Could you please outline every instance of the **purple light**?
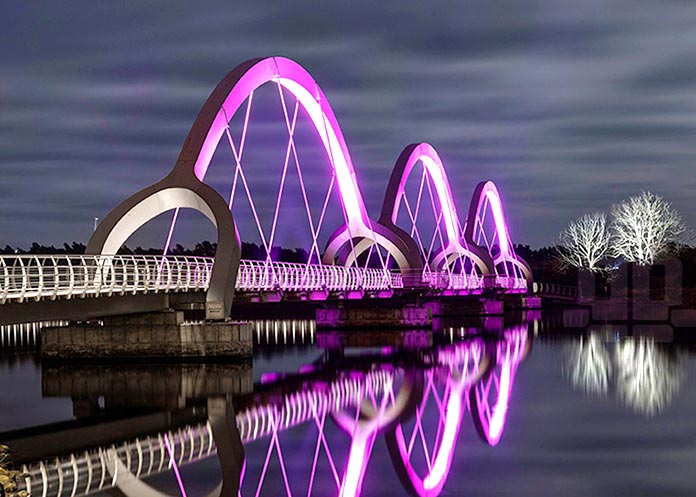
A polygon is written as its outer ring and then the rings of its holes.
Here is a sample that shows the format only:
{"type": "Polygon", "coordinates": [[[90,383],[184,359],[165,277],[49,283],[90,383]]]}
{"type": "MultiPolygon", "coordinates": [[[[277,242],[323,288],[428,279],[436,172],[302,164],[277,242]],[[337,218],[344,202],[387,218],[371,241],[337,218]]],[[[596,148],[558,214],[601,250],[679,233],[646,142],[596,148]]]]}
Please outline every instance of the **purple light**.
{"type": "Polygon", "coordinates": [[[180,490],[182,497],[187,497],[187,496],[181,477],[178,467],[175,460],[173,451],[168,435],[165,432],[164,437],[164,443],[171,461],[173,470],[175,474],[180,490]]]}
{"type": "Polygon", "coordinates": [[[369,459],[375,436],[375,432],[371,430],[364,430],[358,429],[354,436],[352,441],[346,470],[340,490],[339,497],[358,497],[361,489],[367,463],[369,459]]]}
{"type": "Polygon", "coordinates": [[[493,214],[501,252],[509,256],[510,254],[509,234],[503,210],[500,196],[496,186],[492,181],[487,181],[484,186],[481,197],[479,199],[479,209],[485,195],[486,199],[487,198],[493,214]]]}
{"type": "MultiPolygon", "coordinates": [[[[439,495],[449,475],[465,409],[464,397],[474,384],[488,367],[488,361],[482,354],[479,342],[470,342],[443,352],[438,357],[438,364],[448,372],[446,381],[449,393],[444,407],[440,407],[440,415],[444,422],[444,427],[438,445],[434,448],[433,458],[429,466],[429,471],[422,478],[417,474],[410,461],[410,451],[408,447],[413,441],[406,443],[401,425],[395,427],[393,439],[387,438],[388,445],[395,441],[398,448],[400,460],[394,462],[397,466],[397,471],[405,471],[414,492],[421,497],[429,497],[439,495]],[[455,368],[460,370],[460,374],[453,374],[455,368]]],[[[417,414],[414,432],[420,431],[422,436],[421,416],[417,414]]]]}
{"type": "Polygon", "coordinates": [[[522,327],[506,334],[505,342],[498,345],[496,353],[497,357],[497,362],[500,366],[500,374],[497,383],[493,377],[488,377],[488,383],[484,385],[477,385],[472,397],[472,413],[475,422],[482,432],[481,434],[490,445],[494,446],[498,444],[502,436],[506,422],[511,392],[517,367],[528,351],[528,345],[526,329],[522,327]],[[495,403],[491,408],[488,404],[488,391],[497,384],[498,389],[495,403]]]}
{"type": "Polygon", "coordinates": [[[392,222],[396,223],[400,202],[405,189],[407,180],[413,168],[418,161],[422,162],[430,177],[433,182],[442,211],[449,244],[457,244],[460,237],[458,226],[459,221],[450,186],[443,164],[436,150],[429,143],[420,143],[411,153],[404,167],[398,191],[395,197],[395,204],[392,213],[392,222]]]}
{"type": "MultiPolygon", "coordinates": [[[[307,113],[321,139],[329,159],[335,171],[341,197],[345,207],[349,223],[357,228],[369,228],[370,222],[357,182],[351,158],[337,120],[327,100],[318,85],[307,71],[294,61],[280,57],[261,59],[249,67],[233,83],[220,109],[207,132],[194,166],[194,173],[201,181],[205,176],[211,159],[229,120],[256,88],[266,83],[274,81],[286,88],[300,103],[307,113]]],[[[220,85],[229,84],[226,78],[220,85]]]]}

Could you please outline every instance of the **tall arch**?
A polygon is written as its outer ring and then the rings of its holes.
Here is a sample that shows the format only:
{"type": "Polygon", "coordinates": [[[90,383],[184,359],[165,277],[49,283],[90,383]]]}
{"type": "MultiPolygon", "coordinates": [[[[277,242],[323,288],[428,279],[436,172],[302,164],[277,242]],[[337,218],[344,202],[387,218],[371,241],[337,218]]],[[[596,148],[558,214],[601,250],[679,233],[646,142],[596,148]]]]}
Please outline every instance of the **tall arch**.
{"type": "MultiPolygon", "coordinates": [[[[448,351],[438,358],[438,367],[430,372],[433,376],[442,377],[447,385],[445,396],[442,400],[441,413],[443,423],[442,432],[432,449],[431,460],[428,465],[428,471],[422,475],[417,472],[411,462],[411,456],[402,426],[398,425],[384,435],[392,463],[401,482],[407,492],[414,497],[434,497],[440,495],[449,475],[462,422],[467,406],[466,397],[470,388],[480,380],[487,373],[493,362],[489,356],[485,354],[483,344],[476,341],[457,345],[449,357],[448,351]]],[[[416,417],[417,424],[423,415],[421,411],[416,417]]]]}
{"type": "Polygon", "coordinates": [[[404,274],[421,268],[413,253],[413,242],[370,219],[361,194],[350,154],[337,119],[327,99],[318,84],[304,68],[292,60],[280,56],[261,59],[253,59],[242,64],[232,71],[219,83],[200,112],[186,140],[185,145],[174,167],[174,173],[188,175],[193,172],[198,179],[203,180],[214,152],[230,119],[254,90],[265,83],[273,81],[278,83],[291,93],[305,110],[321,140],[324,149],[335,173],[347,223],[335,231],[329,239],[322,258],[324,263],[350,265],[358,253],[353,258],[348,246],[350,240],[361,241],[367,248],[375,243],[384,247],[393,257],[404,274]]]}
{"type": "Polygon", "coordinates": [[[496,351],[492,354],[495,359],[495,363],[486,374],[469,392],[469,402],[472,418],[476,431],[483,442],[493,446],[498,444],[504,432],[514,380],[519,365],[528,355],[532,346],[532,339],[525,324],[505,332],[503,339],[494,345],[496,351]]]}

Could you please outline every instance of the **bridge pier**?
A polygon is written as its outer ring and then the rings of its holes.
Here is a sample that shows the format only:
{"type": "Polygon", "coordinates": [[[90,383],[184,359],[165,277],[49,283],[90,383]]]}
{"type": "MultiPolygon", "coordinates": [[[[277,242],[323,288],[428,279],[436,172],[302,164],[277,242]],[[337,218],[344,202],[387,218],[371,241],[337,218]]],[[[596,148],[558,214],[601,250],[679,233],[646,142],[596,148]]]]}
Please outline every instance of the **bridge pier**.
{"type": "Polygon", "coordinates": [[[503,295],[502,298],[506,309],[526,310],[533,309],[541,309],[541,298],[536,296],[519,294],[511,294],[507,295],[503,295]]]}
{"type": "Polygon", "coordinates": [[[436,316],[477,316],[502,315],[504,311],[504,303],[502,300],[493,298],[486,298],[478,296],[474,297],[464,297],[448,296],[429,301],[425,303],[425,307],[431,310],[432,314],[436,316]]]}
{"type": "Polygon", "coordinates": [[[366,329],[401,328],[432,328],[432,311],[425,307],[397,301],[383,301],[371,300],[367,301],[347,300],[317,308],[315,315],[317,329],[361,328],[366,329]]]}
{"type": "Polygon", "coordinates": [[[41,353],[44,358],[133,358],[156,357],[195,358],[210,357],[248,356],[252,354],[252,335],[251,324],[237,322],[201,323],[184,321],[183,312],[174,311],[106,317],[99,321],[72,324],[64,327],[46,328],[42,330],[41,353]]]}

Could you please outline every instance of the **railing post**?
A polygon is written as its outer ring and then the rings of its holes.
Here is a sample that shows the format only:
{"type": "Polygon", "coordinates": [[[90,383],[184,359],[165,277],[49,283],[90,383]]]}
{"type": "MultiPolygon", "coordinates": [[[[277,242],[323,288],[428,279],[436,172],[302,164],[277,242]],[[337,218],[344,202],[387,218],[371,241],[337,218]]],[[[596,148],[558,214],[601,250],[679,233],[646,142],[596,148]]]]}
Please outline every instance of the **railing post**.
{"type": "Polygon", "coordinates": [[[44,288],[43,265],[41,260],[38,256],[34,256],[33,259],[37,266],[38,277],[37,290],[36,294],[34,297],[34,301],[40,301],[44,288]]]}

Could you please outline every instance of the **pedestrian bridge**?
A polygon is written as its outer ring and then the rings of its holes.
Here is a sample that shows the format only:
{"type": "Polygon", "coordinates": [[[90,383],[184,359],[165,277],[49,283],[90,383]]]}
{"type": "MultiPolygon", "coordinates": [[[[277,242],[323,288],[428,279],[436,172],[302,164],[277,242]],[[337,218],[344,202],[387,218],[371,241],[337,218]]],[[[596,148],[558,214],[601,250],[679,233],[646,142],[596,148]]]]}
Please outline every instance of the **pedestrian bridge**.
{"type": "MultiPolygon", "coordinates": [[[[427,143],[413,143],[400,152],[388,181],[379,218],[370,217],[359,186],[357,173],[337,119],[326,96],[309,73],[296,62],[279,56],[245,61],[223,78],[204,104],[170,173],[164,179],[132,195],[111,211],[97,227],[87,246],[86,255],[13,255],[0,257],[0,304],[160,292],[205,291],[207,318],[218,319],[229,317],[235,292],[303,292],[317,300],[339,291],[339,297],[352,298],[364,295],[390,296],[395,291],[424,288],[434,294],[477,294],[487,290],[522,294],[532,289],[533,278],[528,264],[515,253],[498,188],[492,181],[481,181],[473,190],[466,215],[461,217],[456,206],[461,196],[452,190],[444,164],[434,147],[427,143]],[[198,211],[214,225],[218,236],[215,258],[168,256],[180,213],[184,209],[198,211]],[[173,214],[161,257],[116,255],[132,234],[154,218],[169,211],[173,214]],[[257,127],[264,131],[272,124],[283,131],[276,174],[269,173],[268,159],[255,163],[248,156],[270,147],[251,138],[257,127]],[[272,260],[273,248],[282,243],[281,231],[307,232],[305,263],[289,263],[272,260]],[[261,261],[241,260],[241,241],[259,241],[264,254],[261,261]],[[255,106],[277,105],[274,124],[265,114],[259,119],[255,106]],[[227,178],[225,188],[211,186],[210,175],[227,178]],[[306,155],[299,143],[314,143],[315,153],[306,155]],[[287,193],[294,181],[295,200],[287,193]],[[209,174],[220,162],[225,169],[209,174]]],[[[457,163],[455,171],[467,166],[457,163]]]]}

